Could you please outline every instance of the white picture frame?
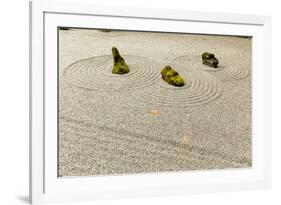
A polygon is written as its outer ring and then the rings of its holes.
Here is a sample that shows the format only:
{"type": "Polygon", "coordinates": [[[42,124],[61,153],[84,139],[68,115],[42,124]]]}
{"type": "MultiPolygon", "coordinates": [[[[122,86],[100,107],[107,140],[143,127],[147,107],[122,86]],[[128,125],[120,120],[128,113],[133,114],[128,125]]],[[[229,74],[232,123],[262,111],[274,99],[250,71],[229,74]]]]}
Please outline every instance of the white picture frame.
{"type": "Polygon", "coordinates": [[[100,6],[88,4],[35,1],[30,3],[30,134],[30,203],[39,204],[55,202],[67,202],[138,197],[172,195],[226,191],[235,191],[266,188],[271,187],[271,18],[266,16],[227,14],[170,10],[129,8],[100,6]],[[253,77],[253,163],[252,168],[246,169],[178,172],[168,173],[124,175],[120,176],[111,176],[64,178],[57,178],[57,133],[56,120],[57,86],[56,82],[57,44],[56,31],[58,26],[92,28],[108,28],[128,30],[163,31],[208,34],[233,35],[245,35],[253,37],[253,55],[252,59],[253,77]]]}

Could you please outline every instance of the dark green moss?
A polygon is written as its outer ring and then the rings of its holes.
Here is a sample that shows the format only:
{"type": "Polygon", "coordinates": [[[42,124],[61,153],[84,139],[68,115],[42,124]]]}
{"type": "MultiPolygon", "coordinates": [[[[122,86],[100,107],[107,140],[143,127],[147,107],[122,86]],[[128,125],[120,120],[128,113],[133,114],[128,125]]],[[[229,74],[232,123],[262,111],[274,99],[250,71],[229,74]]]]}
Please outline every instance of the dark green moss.
{"type": "Polygon", "coordinates": [[[70,28],[66,27],[59,27],[60,30],[70,30],[70,28]]]}
{"type": "Polygon", "coordinates": [[[166,81],[168,83],[172,85],[177,86],[179,87],[184,86],[185,83],[183,77],[182,77],[174,70],[169,66],[165,66],[161,71],[162,79],[166,81]]]}
{"type": "Polygon", "coordinates": [[[218,60],[215,56],[214,54],[206,52],[205,52],[201,55],[202,57],[202,63],[211,67],[217,68],[218,66],[219,61],[218,60]]]}
{"type": "Polygon", "coordinates": [[[111,32],[113,30],[107,29],[100,29],[101,32],[111,32]]]}
{"type": "Polygon", "coordinates": [[[113,59],[114,63],[113,61],[113,66],[112,73],[115,74],[121,74],[119,75],[125,74],[129,72],[129,70],[128,66],[123,58],[119,53],[118,49],[115,47],[113,47],[112,50],[113,59]]]}

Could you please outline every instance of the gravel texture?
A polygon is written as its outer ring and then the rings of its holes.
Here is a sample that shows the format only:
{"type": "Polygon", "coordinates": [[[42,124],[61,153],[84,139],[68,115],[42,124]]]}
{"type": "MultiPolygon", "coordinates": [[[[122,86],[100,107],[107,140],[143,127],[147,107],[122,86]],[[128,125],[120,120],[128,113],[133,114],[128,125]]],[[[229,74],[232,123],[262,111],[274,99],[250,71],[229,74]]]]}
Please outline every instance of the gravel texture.
{"type": "Polygon", "coordinates": [[[169,171],[181,171],[208,169],[245,168],[252,166],[251,131],[251,39],[231,36],[221,36],[118,31],[104,32],[96,30],[71,29],[59,31],[59,176],[111,175],[118,174],[169,171]],[[111,47],[116,46],[130,68],[130,73],[123,75],[111,74],[112,64],[111,47]],[[175,87],[162,80],[160,72],[165,65],[170,65],[184,77],[186,84],[182,87],[175,87]],[[202,64],[200,55],[205,51],[213,52],[219,60],[219,67],[215,69],[202,64]]]}

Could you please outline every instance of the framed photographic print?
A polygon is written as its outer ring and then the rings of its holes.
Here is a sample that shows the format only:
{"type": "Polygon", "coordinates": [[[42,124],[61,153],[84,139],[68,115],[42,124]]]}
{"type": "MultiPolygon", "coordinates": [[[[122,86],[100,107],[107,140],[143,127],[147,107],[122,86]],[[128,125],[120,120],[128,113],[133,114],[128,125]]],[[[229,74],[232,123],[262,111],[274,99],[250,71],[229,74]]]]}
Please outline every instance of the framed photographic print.
{"type": "Polygon", "coordinates": [[[271,132],[270,128],[271,110],[271,18],[262,16],[148,9],[109,7],[83,4],[35,1],[30,3],[30,199],[32,204],[154,196],[256,189],[270,187],[271,180],[271,132]]]}

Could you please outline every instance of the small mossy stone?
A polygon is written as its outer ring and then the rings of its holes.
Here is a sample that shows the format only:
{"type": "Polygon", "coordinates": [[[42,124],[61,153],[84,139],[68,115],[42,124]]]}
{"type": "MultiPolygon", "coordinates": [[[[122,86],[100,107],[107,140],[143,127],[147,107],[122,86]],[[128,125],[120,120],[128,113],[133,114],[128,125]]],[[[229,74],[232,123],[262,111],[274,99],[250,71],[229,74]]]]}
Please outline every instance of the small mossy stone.
{"type": "Polygon", "coordinates": [[[174,76],[170,78],[171,84],[177,86],[182,86],[186,83],[184,83],[184,79],[179,75],[175,76],[174,76]]]}
{"type": "Polygon", "coordinates": [[[206,52],[205,52],[201,55],[202,59],[202,63],[211,67],[216,68],[218,67],[218,63],[219,63],[218,59],[216,58],[214,54],[206,52]]]}
{"type": "Polygon", "coordinates": [[[119,53],[118,49],[115,47],[113,47],[112,50],[113,60],[113,64],[112,73],[115,74],[120,74],[120,75],[124,74],[129,73],[129,69],[128,66],[123,58],[119,53]]]}
{"type": "Polygon", "coordinates": [[[183,77],[178,74],[178,72],[177,72],[170,67],[171,66],[165,66],[161,71],[162,79],[166,81],[169,84],[180,87],[183,86],[184,86],[185,83],[183,77]]]}
{"type": "Polygon", "coordinates": [[[170,78],[178,75],[178,73],[174,70],[171,69],[167,71],[166,74],[167,77],[170,78]]]}

